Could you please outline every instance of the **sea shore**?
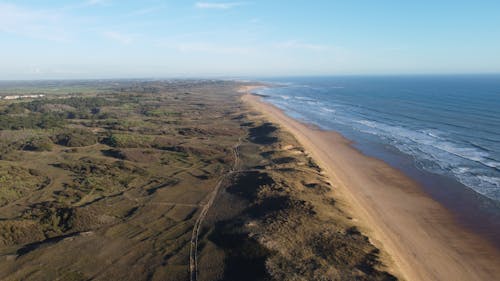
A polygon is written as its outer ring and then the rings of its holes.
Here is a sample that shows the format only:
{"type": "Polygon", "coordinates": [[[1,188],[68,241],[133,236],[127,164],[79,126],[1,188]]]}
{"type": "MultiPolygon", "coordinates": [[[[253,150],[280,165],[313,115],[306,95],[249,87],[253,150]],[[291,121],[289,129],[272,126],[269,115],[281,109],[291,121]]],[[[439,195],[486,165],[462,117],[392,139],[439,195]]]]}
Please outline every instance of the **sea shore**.
{"type": "MultiPolygon", "coordinates": [[[[242,99],[256,110],[262,113],[271,121],[293,134],[309,153],[319,164],[332,182],[334,189],[330,195],[345,206],[362,230],[370,239],[373,244],[383,251],[382,258],[396,276],[406,280],[494,280],[500,276],[499,253],[497,249],[483,238],[458,225],[450,212],[438,202],[427,195],[417,183],[401,172],[380,160],[366,156],[351,146],[351,142],[335,132],[321,130],[288,117],[284,112],[270,104],[264,102],[257,95],[245,94],[242,99]]],[[[251,86],[241,90],[247,92],[252,91],[251,86]]]]}

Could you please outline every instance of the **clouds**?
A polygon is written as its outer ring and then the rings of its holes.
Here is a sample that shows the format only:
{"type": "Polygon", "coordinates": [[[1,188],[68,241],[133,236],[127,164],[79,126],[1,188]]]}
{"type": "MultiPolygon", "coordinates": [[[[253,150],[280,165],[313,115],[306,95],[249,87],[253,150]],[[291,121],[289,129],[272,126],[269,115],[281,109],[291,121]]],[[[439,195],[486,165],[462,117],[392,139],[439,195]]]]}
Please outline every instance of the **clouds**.
{"type": "Polygon", "coordinates": [[[179,51],[185,53],[207,53],[225,55],[246,55],[252,53],[256,51],[254,48],[246,46],[238,46],[223,44],[218,44],[207,42],[196,42],[194,43],[183,43],[175,45],[175,48],[179,51]]]}
{"type": "Polygon", "coordinates": [[[199,34],[195,36],[168,38],[159,39],[155,41],[154,45],[161,48],[167,48],[172,51],[177,51],[186,54],[202,54],[225,55],[229,56],[236,55],[257,55],[280,54],[308,54],[306,53],[328,54],[341,53],[347,51],[342,48],[332,45],[307,43],[302,41],[296,40],[277,41],[265,42],[258,40],[246,41],[248,40],[233,40],[229,42],[225,40],[217,39],[207,39],[218,35],[215,33],[209,33],[205,34],[199,34]]]}
{"type": "MultiPolygon", "coordinates": [[[[75,5],[53,7],[41,9],[32,7],[0,2],[0,37],[2,32],[16,35],[17,36],[47,41],[53,41],[61,43],[66,42],[66,43],[82,41],[86,36],[101,35],[101,37],[124,45],[133,43],[136,36],[121,32],[115,31],[116,26],[107,26],[106,20],[92,15],[92,11],[84,15],[81,10],[95,6],[96,7],[112,5],[110,0],[89,0],[87,1],[82,1],[75,5]]],[[[129,15],[139,16],[154,12],[162,8],[162,6],[154,6],[133,10],[129,15]]]]}
{"type": "Polygon", "coordinates": [[[223,10],[230,9],[235,7],[244,5],[246,3],[242,2],[196,2],[195,5],[196,8],[203,9],[216,9],[223,10]]]}
{"type": "Polygon", "coordinates": [[[61,24],[62,19],[62,15],[56,11],[30,9],[17,5],[4,3],[0,3],[0,32],[4,32],[40,39],[55,41],[63,41],[67,39],[67,34],[61,24]]]}
{"type": "Polygon", "coordinates": [[[134,37],[131,35],[115,31],[106,31],[102,33],[103,36],[108,39],[119,43],[125,45],[131,44],[134,40],[134,37]]]}
{"type": "Polygon", "coordinates": [[[109,5],[110,3],[110,1],[108,0],[88,0],[83,3],[84,6],[88,6],[109,5]]]}
{"type": "Polygon", "coordinates": [[[277,48],[288,49],[295,49],[299,50],[299,49],[303,50],[316,51],[324,51],[331,50],[335,49],[335,47],[326,45],[306,43],[294,40],[290,40],[290,41],[279,42],[279,43],[273,45],[277,48]]]}
{"type": "Polygon", "coordinates": [[[142,8],[136,10],[130,13],[130,15],[135,16],[141,16],[158,12],[164,9],[165,7],[164,5],[160,5],[158,6],[154,6],[142,8]]]}
{"type": "Polygon", "coordinates": [[[27,75],[49,75],[62,77],[66,74],[76,77],[83,75],[82,70],[93,75],[116,76],[126,72],[129,77],[136,75],[143,76],[149,74],[160,75],[166,71],[183,71],[193,73],[226,73],[230,75],[237,73],[284,72],[315,69],[321,66],[326,69],[339,61],[338,57],[348,57],[332,43],[334,38],[326,38],[320,27],[314,29],[299,18],[293,18],[293,23],[285,13],[262,13],[262,9],[269,8],[269,3],[255,0],[224,0],[167,1],[161,0],[127,1],[105,0],[76,0],[71,4],[53,1],[48,4],[41,4],[34,0],[27,0],[20,4],[6,4],[0,0],[0,39],[4,53],[0,57],[0,77],[13,73],[14,69],[33,69],[27,75]],[[53,69],[62,70],[56,73],[53,69]]]}

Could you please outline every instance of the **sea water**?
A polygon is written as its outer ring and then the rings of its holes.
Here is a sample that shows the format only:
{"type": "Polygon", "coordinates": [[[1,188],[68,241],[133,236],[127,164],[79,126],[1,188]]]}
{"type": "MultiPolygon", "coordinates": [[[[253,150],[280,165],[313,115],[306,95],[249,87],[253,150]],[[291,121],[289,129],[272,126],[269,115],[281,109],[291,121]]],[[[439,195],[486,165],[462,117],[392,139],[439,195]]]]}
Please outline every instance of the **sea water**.
{"type": "MultiPolygon", "coordinates": [[[[273,87],[264,88],[258,91],[269,102],[284,110],[287,114],[300,120],[314,124],[324,129],[336,130],[356,142],[357,146],[385,147],[388,152],[392,149],[411,157],[414,166],[422,170],[454,179],[479,194],[495,201],[500,201],[500,75],[458,75],[452,76],[333,77],[282,78],[265,80],[274,83],[273,87]]],[[[379,151],[376,156],[384,153],[379,151]]]]}

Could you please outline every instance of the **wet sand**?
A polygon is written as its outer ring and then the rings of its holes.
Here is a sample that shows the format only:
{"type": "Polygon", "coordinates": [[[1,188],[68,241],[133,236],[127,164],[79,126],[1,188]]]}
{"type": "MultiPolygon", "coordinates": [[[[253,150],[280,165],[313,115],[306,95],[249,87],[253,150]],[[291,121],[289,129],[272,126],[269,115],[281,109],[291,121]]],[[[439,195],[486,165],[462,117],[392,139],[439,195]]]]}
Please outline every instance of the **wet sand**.
{"type": "Polygon", "coordinates": [[[481,237],[459,226],[450,212],[439,203],[424,193],[419,185],[402,173],[380,160],[366,156],[351,146],[350,142],[339,134],[331,131],[323,131],[295,120],[287,116],[279,109],[262,101],[259,97],[247,94],[242,97],[244,101],[293,134],[324,170],[335,188],[331,195],[345,206],[352,216],[375,245],[384,251],[383,258],[395,275],[406,280],[496,280],[500,275],[500,253],[495,247],[481,237]]]}

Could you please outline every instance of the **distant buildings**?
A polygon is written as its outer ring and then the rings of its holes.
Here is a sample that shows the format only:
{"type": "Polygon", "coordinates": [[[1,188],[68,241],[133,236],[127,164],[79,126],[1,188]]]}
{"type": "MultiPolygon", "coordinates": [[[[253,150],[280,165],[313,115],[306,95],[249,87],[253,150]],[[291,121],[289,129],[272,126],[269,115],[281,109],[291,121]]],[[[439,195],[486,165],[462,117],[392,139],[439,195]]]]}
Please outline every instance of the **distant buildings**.
{"type": "Polygon", "coordinates": [[[29,98],[41,98],[46,96],[43,94],[34,94],[32,95],[12,95],[0,97],[1,99],[6,100],[26,99],[29,98]]]}

